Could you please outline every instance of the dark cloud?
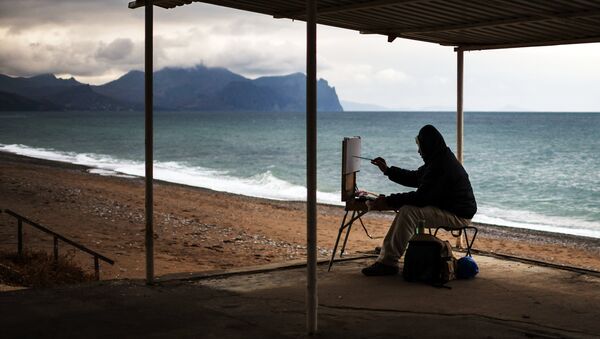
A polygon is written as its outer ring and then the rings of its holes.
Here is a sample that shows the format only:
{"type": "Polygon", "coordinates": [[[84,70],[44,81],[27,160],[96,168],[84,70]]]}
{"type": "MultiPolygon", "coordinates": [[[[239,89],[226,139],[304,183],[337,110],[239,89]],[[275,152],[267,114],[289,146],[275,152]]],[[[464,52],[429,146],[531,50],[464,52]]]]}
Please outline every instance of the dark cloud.
{"type": "Polygon", "coordinates": [[[304,55],[304,51],[301,46],[290,44],[281,44],[283,45],[270,44],[266,41],[260,41],[253,43],[241,43],[233,41],[220,51],[212,56],[207,61],[212,64],[224,66],[234,71],[251,77],[256,76],[293,73],[304,70],[305,66],[304,55]]]}
{"type": "Polygon", "coordinates": [[[43,42],[38,42],[26,44],[13,44],[11,49],[0,49],[0,73],[16,76],[29,76],[46,73],[61,74],[69,74],[75,76],[83,76],[88,77],[101,76],[108,73],[121,72],[140,68],[143,63],[143,45],[134,43],[128,39],[117,39],[108,44],[102,42],[82,41],[52,44],[43,42]]]}
{"type": "Polygon", "coordinates": [[[34,29],[39,26],[51,24],[65,25],[66,24],[75,24],[85,22],[89,24],[106,22],[107,18],[122,20],[130,18],[132,13],[127,8],[127,1],[115,0],[104,0],[100,1],[90,0],[14,0],[12,1],[0,1],[0,25],[9,29],[9,33],[14,34],[18,34],[26,30],[34,29]]]}
{"type": "MultiPolygon", "coordinates": [[[[9,29],[11,33],[15,34],[41,26],[50,24],[69,25],[73,24],[100,25],[109,30],[128,22],[136,22],[141,25],[144,17],[144,8],[128,9],[129,0],[0,0],[0,25],[9,29]]],[[[223,25],[223,31],[239,27],[269,31],[265,26],[249,27],[257,18],[269,21],[274,21],[268,15],[252,14],[242,11],[229,9],[224,7],[199,3],[194,3],[189,5],[166,10],[158,7],[154,8],[154,17],[156,23],[172,24],[223,25]],[[234,23],[231,28],[229,22],[234,23]]],[[[242,32],[238,28],[236,33],[242,32]]]]}
{"type": "MultiPolygon", "coordinates": [[[[26,0],[5,2],[0,0],[0,32],[5,29],[4,34],[0,33],[0,73],[23,76],[44,73],[58,73],[89,77],[141,68],[143,64],[143,9],[127,9],[128,0],[26,0]]],[[[295,72],[303,69],[303,50],[297,46],[290,45],[280,48],[265,38],[271,31],[286,37],[282,29],[290,31],[290,26],[281,26],[282,22],[266,16],[228,9],[222,7],[198,3],[170,10],[155,8],[155,26],[154,49],[155,67],[176,66],[188,67],[204,62],[213,66],[227,67],[249,76],[295,72]]],[[[299,30],[303,35],[302,25],[294,25],[291,30],[299,30]]]]}
{"type": "Polygon", "coordinates": [[[134,46],[133,42],[129,39],[124,38],[120,38],[114,40],[107,45],[101,42],[96,53],[96,57],[101,60],[114,61],[119,61],[124,59],[132,53],[134,46]]]}

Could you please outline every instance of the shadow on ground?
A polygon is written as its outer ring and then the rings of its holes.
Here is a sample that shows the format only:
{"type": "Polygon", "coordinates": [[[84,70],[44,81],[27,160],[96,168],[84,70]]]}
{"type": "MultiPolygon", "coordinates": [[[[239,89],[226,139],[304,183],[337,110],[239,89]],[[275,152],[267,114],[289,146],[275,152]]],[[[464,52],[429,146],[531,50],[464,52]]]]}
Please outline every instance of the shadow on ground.
{"type": "MultiPolygon", "coordinates": [[[[364,260],[340,262],[328,273],[325,266],[319,266],[319,332],[316,337],[329,338],[438,338],[443,337],[480,338],[520,338],[527,337],[558,338],[571,337],[580,338],[600,336],[600,293],[600,277],[488,257],[477,256],[482,273],[474,280],[449,282],[450,290],[404,282],[400,276],[367,278],[360,275],[360,268],[368,263],[364,260]]],[[[247,338],[305,337],[305,270],[301,268],[260,272],[189,281],[173,280],[147,287],[142,281],[123,280],[105,281],[61,288],[15,291],[0,293],[0,323],[3,338],[28,337],[45,338],[98,337],[131,338],[142,337],[247,338]]]]}

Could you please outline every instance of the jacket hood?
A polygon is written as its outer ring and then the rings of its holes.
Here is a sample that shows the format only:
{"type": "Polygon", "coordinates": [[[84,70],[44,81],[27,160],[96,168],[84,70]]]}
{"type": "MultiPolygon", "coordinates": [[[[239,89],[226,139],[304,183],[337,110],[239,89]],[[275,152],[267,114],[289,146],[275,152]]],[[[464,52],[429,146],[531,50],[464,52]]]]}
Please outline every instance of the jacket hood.
{"type": "Polygon", "coordinates": [[[426,162],[434,158],[439,154],[447,149],[447,146],[442,135],[434,126],[430,125],[424,125],[420,130],[418,136],[420,150],[422,158],[426,162]]]}

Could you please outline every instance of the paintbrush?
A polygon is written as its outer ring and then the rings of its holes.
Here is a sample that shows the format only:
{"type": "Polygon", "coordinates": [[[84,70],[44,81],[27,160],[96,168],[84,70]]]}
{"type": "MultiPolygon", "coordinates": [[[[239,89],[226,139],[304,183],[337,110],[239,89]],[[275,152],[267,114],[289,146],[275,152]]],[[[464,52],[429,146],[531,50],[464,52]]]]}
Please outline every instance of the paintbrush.
{"type": "Polygon", "coordinates": [[[373,161],[373,159],[359,156],[353,156],[353,157],[362,159],[366,160],[373,161]]]}

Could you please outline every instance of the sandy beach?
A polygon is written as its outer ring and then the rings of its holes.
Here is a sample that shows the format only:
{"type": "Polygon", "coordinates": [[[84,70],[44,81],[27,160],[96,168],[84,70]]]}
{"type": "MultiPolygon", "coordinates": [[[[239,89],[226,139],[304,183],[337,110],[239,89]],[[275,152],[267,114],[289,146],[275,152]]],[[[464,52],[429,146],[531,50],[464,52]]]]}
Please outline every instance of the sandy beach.
{"type": "MultiPolygon", "coordinates": [[[[192,272],[284,262],[305,258],[305,205],[301,202],[278,201],[242,196],[163,182],[155,182],[155,270],[157,275],[185,272],[192,272]]],[[[89,173],[87,167],[0,153],[0,209],[10,209],[116,261],[114,266],[101,263],[101,279],[144,278],[144,179],[105,176],[89,173]]],[[[488,225],[479,225],[480,231],[474,249],[600,271],[600,239],[582,237],[488,225]]],[[[369,213],[363,220],[376,239],[369,239],[360,228],[355,228],[351,233],[347,248],[348,253],[371,251],[379,245],[393,217],[392,213],[369,213]]],[[[344,210],[339,206],[318,205],[318,249],[320,258],[329,258],[344,210]]],[[[0,216],[0,251],[16,251],[16,220],[2,212],[0,216]]],[[[25,249],[52,249],[52,238],[25,225],[25,249]]],[[[92,272],[93,258],[76,251],[75,260],[92,272]]],[[[61,244],[61,254],[71,249],[69,245],[61,244]]]]}

